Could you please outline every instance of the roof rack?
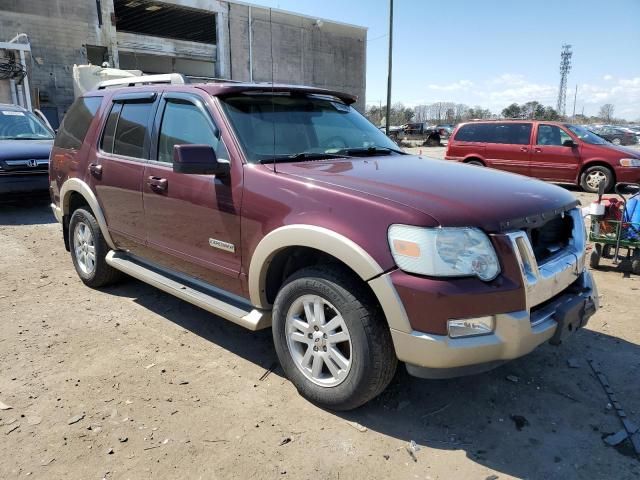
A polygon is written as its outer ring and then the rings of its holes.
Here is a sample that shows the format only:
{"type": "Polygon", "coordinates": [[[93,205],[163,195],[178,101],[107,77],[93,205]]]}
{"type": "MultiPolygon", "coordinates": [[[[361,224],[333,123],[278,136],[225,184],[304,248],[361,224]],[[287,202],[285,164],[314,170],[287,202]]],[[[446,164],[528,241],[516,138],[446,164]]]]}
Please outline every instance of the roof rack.
{"type": "Polygon", "coordinates": [[[187,79],[181,74],[175,73],[169,74],[147,75],[133,77],[128,77],[117,79],[103,81],[98,84],[96,88],[99,90],[101,89],[125,87],[131,87],[143,85],[160,84],[178,84],[180,85],[189,83],[187,79]]]}

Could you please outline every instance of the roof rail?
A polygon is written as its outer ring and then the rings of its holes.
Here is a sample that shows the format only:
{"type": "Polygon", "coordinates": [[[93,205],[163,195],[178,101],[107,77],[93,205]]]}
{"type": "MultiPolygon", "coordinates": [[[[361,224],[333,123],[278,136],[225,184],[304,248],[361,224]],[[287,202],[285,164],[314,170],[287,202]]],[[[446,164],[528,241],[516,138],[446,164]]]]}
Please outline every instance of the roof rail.
{"type": "Polygon", "coordinates": [[[161,84],[185,84],[189,82],[182,74],[174,73],[169,74],[146,75],[134,77],[127,77],[116,79],[103,81],[98,84],[96,88],[100,90],[101,89],[138,86],[142,85],[161,84]]]}

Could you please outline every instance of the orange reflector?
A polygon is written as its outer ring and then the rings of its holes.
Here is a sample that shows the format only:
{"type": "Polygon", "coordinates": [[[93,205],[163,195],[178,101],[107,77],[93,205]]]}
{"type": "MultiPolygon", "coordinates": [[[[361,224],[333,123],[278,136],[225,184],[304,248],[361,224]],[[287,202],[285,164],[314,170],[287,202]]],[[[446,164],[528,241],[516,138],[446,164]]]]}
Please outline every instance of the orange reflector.
{"type": "Polygon", "coordinates": [[[395,239],[393,241],[393,246],[396,253],[405,256],[418,258],[420,255],[420,248],[418,244],[413,242],[406,241],[395,239]]]}

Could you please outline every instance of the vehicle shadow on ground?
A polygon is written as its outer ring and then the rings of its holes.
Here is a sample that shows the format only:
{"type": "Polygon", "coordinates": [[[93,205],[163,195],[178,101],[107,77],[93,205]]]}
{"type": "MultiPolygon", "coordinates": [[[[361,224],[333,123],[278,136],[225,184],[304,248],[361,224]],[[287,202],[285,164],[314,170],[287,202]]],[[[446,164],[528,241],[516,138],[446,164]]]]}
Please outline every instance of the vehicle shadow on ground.
{"type": "Polygon", "coordinates": [[[56,220],[49,206],[51,202],[47,194],[38,196],[17,198],[6,198],[0,197],[0,225],[27,225],[48,224],[55,223],[56,220]]]}
{"type": "MultiPolygon", "coordinates": [[[[590,475],[592,464],[583,452],[598,452],[598,465],[620,471],[610,478],[625,478],[640,474],[640,466],[627,442],[617,449],[606,446],[602,440],[603,434],[617,432],[621,427],[613,411],[606,408],[608,401],[606,394],[591,370],[587,360],[592,358],[602,366],[621,402],[628,412],[640,412],[640,398],[632,393],[637,386],[637,368],[628,368],[639,363],[640,347],[612,336],[583,329],[559,348],[545,344],[529,355],[484,374],[448,380],[424,380],[410,377],[401,364],[390,387],[371,403],[351,412],[329,412],[345,420],[357,422],[368,429],[401,440],[400,446],[387,454],[398,461],[423,463],[427,467],[438,450],[462,450],[471,461],[517,478],[583,478],[590,475]],[[418,445],[436,450],[418,450],[413,458],[405,448],[412,440],[418,445]]],[[[208,341],[281,377],[283,373],[278,365],[269,329],[258,332],[251,332],[140,282],[132,280],[107,290],[111,294],[131,298],[140,305],[208,341]]]]}

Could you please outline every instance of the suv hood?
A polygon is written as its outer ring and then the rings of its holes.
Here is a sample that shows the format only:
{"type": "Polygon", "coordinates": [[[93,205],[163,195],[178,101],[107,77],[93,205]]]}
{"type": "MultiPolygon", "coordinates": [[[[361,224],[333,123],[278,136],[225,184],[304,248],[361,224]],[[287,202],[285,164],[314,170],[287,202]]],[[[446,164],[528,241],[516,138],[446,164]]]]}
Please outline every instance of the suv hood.
{"type": "Polygon", "coordinates": [[[573,207],[578,203],[573,194],[560,187],[527,177],[459,163],[409,155],[388,155],[365,158],[278,164],[277,171],[315,182],[348,189],[402,204],[425,213],[435,219],[441,226],[475,226],[489,232],[512,230],[524,225],[533,226],[548,219],[547,214],[559,213],[573,207]]]}
{"type": "Polygon", "coordinates": [[[53,140],[0,140],[0,160],[40,159],[48,159],[53,144],[53,140]]]}

